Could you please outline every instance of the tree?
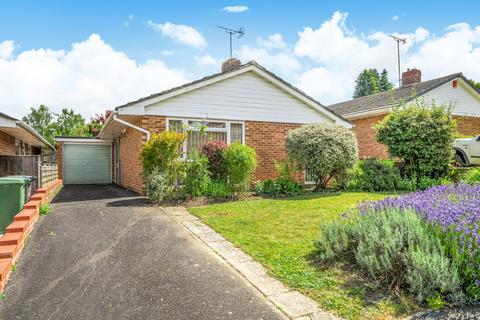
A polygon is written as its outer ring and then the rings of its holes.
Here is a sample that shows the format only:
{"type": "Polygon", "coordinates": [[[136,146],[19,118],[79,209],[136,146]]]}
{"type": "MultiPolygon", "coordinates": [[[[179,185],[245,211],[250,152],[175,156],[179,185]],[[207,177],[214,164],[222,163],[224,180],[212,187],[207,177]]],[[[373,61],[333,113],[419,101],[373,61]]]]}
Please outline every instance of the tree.
{"type": "Polygon", "coordinates": [[[356,80],[356,84],[354,93],[353,97],[356,98],[380,92],[391,90],[393,86],[388,79],[388,72],[384,68],[381,75],[381,77],[376,69],[364,69],[359,75],[356,80]]]}
{"type": "Polygon", "coordinates": [[[393,89],[393,85],[388,79],[388,73],[386,69],[383,69],[383,70],[380,77],[380,91],[385,92],[383,91],[388,91],[393,89]]]}
{"type": "Polygon", "coordinates": [[[293,160],[305,170],[313,179],[315,183],[315,191],[325,188],[328,184],[332,177],[343,173],[354,165],[358,158],[358,152],[356,140],[353,131],[341,126],[332,124],[309,124],[290,131],[287,136],[285,144],[288,157],[293,160]]]}
{"type": "Polygon", "coordinates": [[[442,178],[448,174],[448,168],[453,156],[453,143],[455,136],[456,128],[456,124],[451,115],[451,108],[447,106],[439,106],[434,103],[428,104],[422,100],[417,100],[410,104],[397,107],[381,122],[376,126],[377,132],[377,140],[387,146],[390,154],[394,157],[400,158],[404,163],[402,172],[404,176],[415,178],[427,177],[434,178],[442,178]]]}
{"type": "Polygon", "coordinates": [[[80,114],[76,113],[71,109],[63,108],[60,113],[54,113],[56,120],[53,126],[54,126],[56,135],[63,136],[92,136],[89,132],[88,128],[85,123],[85,119],[80,114]]]}
{"type": "Polygon", "coordinates": [[[468,82],[480,92],[480,82],[476,82],[475,80],[471,79],[469,79],[468,82]]]}
{"type": "Polygon", "coordinates": [[[23,117],[22,120],[36,131],[42,135],[46,140],[53,144],[54,140],[54,129],[52,126],[53,117],[49,110],[46,106],[42,104],[36,109],[32,107],[28,115],[23,117]]]}

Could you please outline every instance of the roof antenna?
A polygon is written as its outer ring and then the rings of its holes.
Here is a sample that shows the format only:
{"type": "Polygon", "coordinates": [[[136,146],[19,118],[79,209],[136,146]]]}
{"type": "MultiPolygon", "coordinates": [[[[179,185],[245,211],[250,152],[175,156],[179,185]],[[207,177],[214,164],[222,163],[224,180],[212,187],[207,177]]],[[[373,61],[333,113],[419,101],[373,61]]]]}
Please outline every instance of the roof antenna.
{"type": "Polygon", "coordinates": [[[232,57],[232,37],[233,35],[237,35],[237,39],[241,38],[245,35],[245,31],[244,27],[240,27],[236,30],[229,28],[221,26],[219,26],[217,27],[223,30],[228,34],[229,34],[230,48],[230,60],[232,57]]]}
{"type": "Polygon", "coordinates": [[[402,85],[401,73],[400,60],[400,43],[405,44],[406,42],[406,38],[401,38],[391,35],[387,35],[390,37],[394,39],[397,43],[397,53],[398,71],[398,75],[399,89],[402,85]]]}

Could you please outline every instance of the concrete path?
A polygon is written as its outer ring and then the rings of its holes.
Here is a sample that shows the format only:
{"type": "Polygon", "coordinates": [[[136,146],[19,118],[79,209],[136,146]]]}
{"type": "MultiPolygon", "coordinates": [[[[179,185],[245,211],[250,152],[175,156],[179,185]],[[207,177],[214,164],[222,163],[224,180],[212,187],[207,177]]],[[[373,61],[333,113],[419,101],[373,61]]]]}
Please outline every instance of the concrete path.
{"type": "Polygon", "coordinates": [[[144,199],[115,186],[67,186],[57,196],[52,204],[53,212],[40,218],[7,285],[5,293],[6,297],[0,301],[0,319],[210,319],[282,319],[282,315],[225,263],[185,229],[157,208],[149,207],[144,199]]]}

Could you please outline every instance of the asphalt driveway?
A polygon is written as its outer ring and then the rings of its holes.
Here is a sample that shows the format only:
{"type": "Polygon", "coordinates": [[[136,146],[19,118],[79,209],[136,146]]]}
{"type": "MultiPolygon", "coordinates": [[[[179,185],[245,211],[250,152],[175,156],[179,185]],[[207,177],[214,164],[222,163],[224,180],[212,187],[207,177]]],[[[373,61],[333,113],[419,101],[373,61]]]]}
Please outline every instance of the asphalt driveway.
{"type": "Polygon", "coordinates": [[[8,283],[5,293],[6,297],[0,301],[0,319],[282,319],[281,315],[275,310],[250,286],[181,226],[157,208],[150,207],[144,199],[115,186],[66,186],[57,196],[51,206],[54,212],[40,218],[35,227],[8,283]]]}

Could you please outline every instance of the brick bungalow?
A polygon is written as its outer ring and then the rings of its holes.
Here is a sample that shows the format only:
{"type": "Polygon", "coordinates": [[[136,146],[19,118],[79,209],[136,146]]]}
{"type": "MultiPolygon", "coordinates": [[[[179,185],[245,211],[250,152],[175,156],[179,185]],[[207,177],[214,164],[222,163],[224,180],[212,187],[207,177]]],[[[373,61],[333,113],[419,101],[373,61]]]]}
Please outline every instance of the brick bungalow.
{"type": "Polygon", "coordinates": [[[105,125],[96,139],[58,138],[59,172],[65,183],[115,183],[139,193],[144,193],[144,182],[141,175],[142,167],[139,157],[144,142],[148,140],[151,134],[186,126],[193,130],[188,135],[184,148],[184,158],[192,150],[199,149],[207,138],[198,131],[198,124],[206,125],[210,137],[227,143],[238,142],[254,147],[257,153],[258,165],[255,175],[256,180],[274,178],[276,174],[274,166],[275,160],[282,160],[286,158],[284,146],[285,137],[289,130],[310,123],[335,123],[351,128],[351,124],[346,120],[304,93],[253,61],[242,65],[238,59],[230,59],[223,63],[221,72],[184,85],[145,97],[118,107],[110,114],[105,125]],[[102,168],[98,168],[100,162],[104,164],[102,168]]]}
{"type": "Polygon", "coordinates": [[[0,113],[0,156],[31,155],[41,155],[42,149],[47,150],[52,154],[55,148],[42,136],[28,125],[19,120],[2,113],[0,113]]]}
{"type": "Polygon", "coordinates": [[[402,74],[402,86],[392,91],[374,94],[339,103],[329,106],[333,111],[349,120],[354,126],[358,142],[360,158],[374,157],[379,158],[388,158],[388,152],[386,146],[376,141],[376,132],[373,126],[384,118],[399,101],[407,102],[414,100],[414,96],[427,102],[433,100],[438,104],[447,104],[453,106],[453,115],[457,122],[459,134],[475,136],[480,133],[480,93],[468,83],[462,72],[422,82],[421,77],[421,71],[417,69],[410,69],[402,74]]]}

